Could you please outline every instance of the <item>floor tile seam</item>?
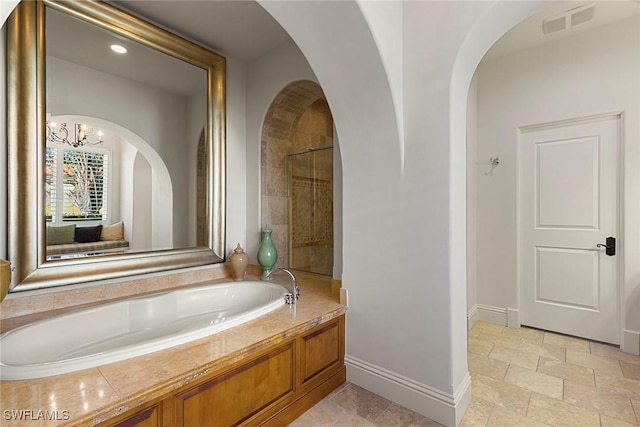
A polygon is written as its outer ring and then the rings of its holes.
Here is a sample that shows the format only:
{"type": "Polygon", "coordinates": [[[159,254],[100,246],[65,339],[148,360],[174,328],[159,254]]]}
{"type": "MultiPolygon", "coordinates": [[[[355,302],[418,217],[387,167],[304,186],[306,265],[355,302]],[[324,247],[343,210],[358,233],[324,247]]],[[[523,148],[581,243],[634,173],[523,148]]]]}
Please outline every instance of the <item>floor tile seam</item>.
{"type": "Polygon", "coordinates": [[[521,390],[525,392],[529,393],[529,397],[527,405],[527,412],[528,414],[528,410],[531,399],[534,393],[541,396],[552,399],[559,402],[564,402],[564,382],[565,380],[563,378],[563,399],[559,399],[555,397],[539,392],[534,390],[528,389],[517,384],[511,383],[512,382],[502,381],[502,382],[507,385],[516,387],[521,390]]]}
{"type": "MultiPolygon", "coordinates": [[[[583,366],[570,364],[570,365],[580,368],[592,369],[591,370],[591,374],[593,377],[593,384],[587,384],[580,382],[579,382],[572,380],[572,381],[582,385],[589,386],[596,388],[595,377],[595,373],[592,368],[588,368],[583,366]]],[[[569,380],[569,379],[550,372],[546,372],[540,371],[538,370],[539,373],[555,377],[564,380],[569,380]]],[[[563,362],[561,363],[569,364],[568,362],[563,362]]]]}
{"type": "MultiPolygon", "coordinates": [[[[392,405],[394,403],[390,401],[390,402],[382,412],[373,420],[366,420],[373,424],[377,425],[377,423],[384,414],[389,411],[389,409],[392,405]]],[[[357,412],[356,415],[358,415],[357,412]]],[[[365,417],[360,417],[363,418],[365,417]]]]}
{"type": "Polygon", "coordinates": [[[527,408],[525,412],[525,417],[528,418],[529,418],[529,412],[531,403],[531,399],[533,395],[533,393],[530,393],[527,403],[527,408]]]}
{"type": "MultiPolygon", "coordinates": [[[[628,376],[625,374],[625,370],[621,366],[623,377],[624,378],[628,380],[634,381],[640,384],[640,379],[633,378],[628,376]]],[[[640,378],[639,376],[638,378],[640,378]]]]}
{"type": "Polygon", "coordinates": [[[501,381],[505,383],[507,383],[506,380],[507,375],[512,365],[512,363],[502,361],[500,362],[507,363],[507,368],[504,373],[503,377],[501,381]]]}
{"type": "Polygon", "coordinates": [[[633,411],[636,418],[636,422],[639,426],[640,424],[640,412],[636,411],[636,408],[632,400],[631,402],[631,406],[633,411]]]}
{"type": "Polygon", "coordinates": [[[489,425],[491,418],[492,417],[494,412],[499,405],[498,405],[494,403],[493,406],[489,412],[486,421],[484,425],[485,427],[489,425]]]}
{"type": "Polygon", "coordinates": [[[348,415],[351,414],[355,414],[354,412],[344,407],[336,402],[332,401],[331,403],[340,408],[344,410],[344,413],[334,421],[331,425],[331,427],[334,427],[338,425],[340,421],[348,415]]]}
{"type": "MultiPolygon", "coordinates": [[[[598,386],[598,380],[597,382],[598,375],[594,375],[595,385],[596,389],[603,391],[605,391],[611,393],[631,399],[630,397],[625,394],[622,394],[612,389],[601,386],[598,386]]],[[[640,381],[635,380],[627,378],[615,376],[616,375],[605,375],[605,376],[618,378],[633,381],[639,384],[640,387],[640,381]]],[[[601,377],[604,375],[600,375],[601,377]]]]}
{"type": "Polygon", "coordinates": [[[352,420],[355,418],[361,418],[365,420],[365,421],[369,421],[361,417],[354,411],[348,411],[340,417],[336,422],[334,425],[335,426],[340,424],[344,425],[346,424],[346,420],[350,419],[352,420]]]}
{"type": "MultiPolygon", "coordinates": [[[[520,346],[523,344],[527,344],[524,342],[526,341],[529,343],[534,345],[538,345],[542,344],[547,346],[556,347],[560,350],[562,351],[564,360],[566,360],[566,352],[567,348],[565,347],[554,344],[539,342],[523,339],[520,343],[517,350],[521,351],[520,350],[520,346]]],[[[556,359],[554,355],[553,359],[556,359]]],[[[541,348],[545,348],[544,346],[541,348]]],[[[539,354],[540,356],[540,353],[536,353],[539,354]]]]}
{"type": "Polygon", "coordinates": [[[638,423],[636,422],[632,423],[627,420],[620,419],[619,417],[601,412],[599,412],[597,413],[600,415],[600,419],[602,415],[603,415],[616,420],[632,425],[638,426],[638,423]]]}
{"type": "MultiPolygon", "coordinates": [[[[563,389],[563,398],[562,400],[546,395],[536,392],[532,392],[531,397],[533,397],[534,393],[544,398],[551,399],[555,401],[559,402],[563,405],[580,410],[581,413],[585,413],[598,416],[598,420],[600,423],[600,412],[591,407],[584,406],[578,405],[568,402],[564,400],[564,386],[563,389]]],[[[546,424],[544,422],[532,417],[529,417],[529,411],[527,411],[527,418],[534,420],[541,423],[546,424]]],[[[550,424],[551,427],[559,427],[554,424],[550,424]]]]}
{"type": "MultiPolygon", "coordinates": [[[[508,362],[504,360],[491,357],[490,358],[490,355],[486,357],[489,358],[489,359],[501,362],[506,363],[510,366],[511,365],[515,365],[525,369],[529,370],[533,372],[536,372],[536,369],[533,369],[527,366],[524,366],[520,364],[513,362],[508,362]]],[[[537,367],[537,363],[536,361],[536,365],[537,367]]]]}
{"type": "Polygon", "coordinates": [[[592,355],[593,354],[589,352],[591,351],[586,351],[581,349],[575,348],[570,347],[556,343],[547,342],[543,342],[543,344],[551,345],[565,349],[565,354],[567,350],[571,350],[579,353],[592,355]]]}
{"type": "MultiPolygon", "coordinates": [[[[598,371],[602,372],[607,370],[608,369],[598,368],[593,366],[589,366],[585,364],[576,363],[572,362],[566,362],[564,363],[569,363],[586,368],[592,369],[594,372],[594,376],[598,376],[598,371]]],[[[620,378],[626,378],[622,375],[619,375],[610,373],[608,374],[600,374],[600,376],[612,376],[620,378]]],[[[622,370],[620,366],[620,373],[623,375],[622,370]]]]}
{"type": "MultiPolygon", "coordinates": [[[[632,412],[636,420],[635,425],[639,425],[640,421],[638,418],[638,414],[636,413],[635,408],[632,401],[630,400],[632,399],[627,396],[621,395],[617,395],[617,396],[627,400],[630,405],[631,409],[632,412]]],[[[611,415],[607,414],[603,414],[605,415],[616,419],[620,419],[618,417],[611,415]]],[[[630,422],[626,420],[625,420],[620,420],[628,423],[630,422]]],[[[611,393],[608,389],[604,391],[608,391],[611,393]]]]}
{"type": "Polygon", "coordinates": [[[505,371],[503,375],[503,377],[501,381],[505,383],[509,383],[506,380],[507,375],[510,369],[512,364],[510,363],[508,363],[507,369],[505,371]]]}
{"type": "Polygon", "coordinates": [[[528,388],[512,382],[508,381],[503,381],[507,384],[513,385],[525,390],[531,393],[535,393],[551,398],[556,399],[554,400],[564,401],[564,383],[565,379],[556,377],[551,375],[540,372],[529,370],[530,372],[534,372],[551,377],[553,379],[558,379],[562,381],[562,398],[558,399],[558,398],[544,392],[535,390],[532,388],[528,388]]]}
{"type": "MultiPolygon", "coordinates": [[[[598,391],[602,392],[606,394],[612,394],[616,396],[616,397],[620,397],[624,399],[629,399],[627,400],[632,401],[630,397],[626,395],[618,393],[610,389],[603,388],[597,386],[597,381],[596,384],[596,388],[595,386],[596,393],[596,395],[598,391]]],[[[579,386],[583,386],[587,387],[585,385],[574,381],[568,380],[566,381],[568,381],[579,386]]]]}
{"type": "MultiPolygon", "coordinates": [[[[629,421],[621,419],[617,416],[611,414],[605,413],[600,410],[588,405],[587,403],[583,403],[583,399],[576,399],[577,404],[566,402],[568,404],[582,408],[589,411],[595,410],[598,414],[603,414],[609,417],[625,422],[629,423],[629,421]]],[[[604,390],[600,389],[601,390],[612,394],[616,394],[616,396],[628,401],[636,419],[638,418],[637,414],[635,413],[635,409],[631,400],[628,396],[621,395],[612,392],[608,390],[604,390]]],[[[572,381],[574,383],[578,385],[582,385],[583,384],[576,383],[572,381]]],[[[597,395],[594,399],[598,399],[597,395]]],[[[606,399],[606,397],[602,399],[606,399]]]]}
{"type": "Polygon", "coordinates": [[[573,349],[569,349],[582,354],[588,354],[597,360],[605,360],[612,363],[617,364],[620,368],[622,370],[620,363],[621,360],[614,358],[609,357],[607,356],[603,356],[595,354],[583,352],[573,349]]]}
{"type": "Polygon", "coordinates": [[[535,352],[525,351],[520,350],[519,346],[522,342],[517,346],[519,347],[516,348],[514,348],[505,346],[498,344],[493,344],[493,347],[499,346],[503,347],[507,349],[513,350],[519,353],[525,354],[526,355],[533,354],[539,356],[540,356],[540,354],[535,352]]]}

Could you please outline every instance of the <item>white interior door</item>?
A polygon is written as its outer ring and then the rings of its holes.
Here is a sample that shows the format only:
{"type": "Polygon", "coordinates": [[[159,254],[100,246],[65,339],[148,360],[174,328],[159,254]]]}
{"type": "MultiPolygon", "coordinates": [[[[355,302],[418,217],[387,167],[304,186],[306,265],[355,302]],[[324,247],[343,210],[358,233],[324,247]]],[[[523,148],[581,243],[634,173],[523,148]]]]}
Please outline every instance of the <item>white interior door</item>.
{"type": "MultiPolygon", "coordinates": [[[[596,119],[521,129],[519,158],[520,174],[520,254],[521,324],[619,345],[618,285],[618,255],[610,256],[597,244],[605,244],[607,237],[618,237],[618,151],[620,143],[620,116],[611,116],[596,119]]],[[[618,253],[620,245],[616,244],[618,253]]]]}

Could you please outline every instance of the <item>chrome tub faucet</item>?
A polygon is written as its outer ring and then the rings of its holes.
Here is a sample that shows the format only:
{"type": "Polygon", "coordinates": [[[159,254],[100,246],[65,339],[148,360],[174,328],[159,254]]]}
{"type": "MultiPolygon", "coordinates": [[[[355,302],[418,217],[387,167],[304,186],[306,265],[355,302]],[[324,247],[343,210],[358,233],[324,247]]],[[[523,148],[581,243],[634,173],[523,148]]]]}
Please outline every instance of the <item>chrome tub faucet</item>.
{"type": "Polygon", "coordinates": [[[286,272],[290,276],[292,280],[292,292],[285,295],[285,302],[288,304],[295,304],[298,299],[300,294],[296,279],[293,273],[289,269],[285,268],[278,268],[271,271],[267,276],[267,280],[272,280],[271,276],[280,271],[286,272]]]}

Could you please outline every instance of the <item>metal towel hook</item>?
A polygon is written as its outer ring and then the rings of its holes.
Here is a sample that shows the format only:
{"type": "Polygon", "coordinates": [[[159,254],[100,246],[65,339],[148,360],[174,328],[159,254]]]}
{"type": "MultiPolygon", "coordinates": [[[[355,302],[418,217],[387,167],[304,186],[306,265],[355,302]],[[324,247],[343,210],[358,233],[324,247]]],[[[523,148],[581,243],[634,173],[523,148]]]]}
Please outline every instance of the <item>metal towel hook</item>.
{"type": "Polygon", "coordinates": [[[498,157],[492,158],[494,157],[490,158],[490,161],[493,166],[496,166],[500,164],[500,159],[498,157]]]}

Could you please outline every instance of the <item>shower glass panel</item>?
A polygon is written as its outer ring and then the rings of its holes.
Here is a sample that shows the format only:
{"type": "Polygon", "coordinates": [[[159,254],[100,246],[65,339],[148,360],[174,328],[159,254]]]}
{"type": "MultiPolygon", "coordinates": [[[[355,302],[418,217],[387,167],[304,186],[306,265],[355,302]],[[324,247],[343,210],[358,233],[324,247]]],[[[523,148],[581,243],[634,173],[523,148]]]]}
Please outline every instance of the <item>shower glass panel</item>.
{"type": "Polygon", "coordinates": [[[324,147],[297,153],[289,154],[287,164],[289,204],[289,268],[324,275],[332,275],[333,265],[333,147],[324,147]]]}

